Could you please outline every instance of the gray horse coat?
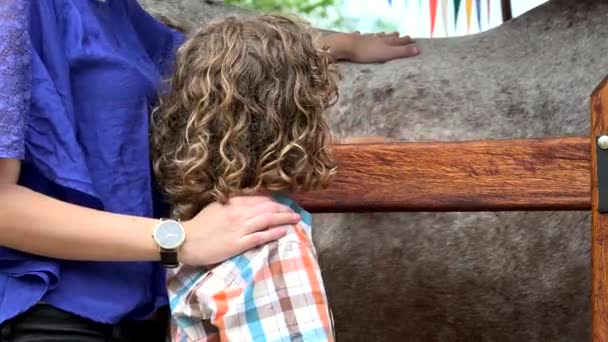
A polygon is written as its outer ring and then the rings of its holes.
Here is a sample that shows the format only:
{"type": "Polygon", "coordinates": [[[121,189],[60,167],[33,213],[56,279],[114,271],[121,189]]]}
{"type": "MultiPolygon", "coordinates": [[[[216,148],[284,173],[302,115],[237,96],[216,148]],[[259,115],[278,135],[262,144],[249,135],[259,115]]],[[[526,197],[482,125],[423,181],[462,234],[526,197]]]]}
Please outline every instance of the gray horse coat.
{"type": "MultiPolygon", "coordinates": [[[[582,341],[590,339],[590,222],[588,213],[577,212],[454,213],[332,214],[315,215],[315,239],[333,311],[339,341],[582,341]]],[[[378,135],[407,141],[480,139],[588,135],[590,93],[608,72],[608,0],[554,0],[487,32],[459,38],[417,40],[423,52],[420,56],[377,65],[342,64],[341,100],[329,114],[332,130],[338,136],[378,135]]],[[[237,11],[233,6],[196,0],[139,0],[154,14],[202,22],[237,11]]]]}

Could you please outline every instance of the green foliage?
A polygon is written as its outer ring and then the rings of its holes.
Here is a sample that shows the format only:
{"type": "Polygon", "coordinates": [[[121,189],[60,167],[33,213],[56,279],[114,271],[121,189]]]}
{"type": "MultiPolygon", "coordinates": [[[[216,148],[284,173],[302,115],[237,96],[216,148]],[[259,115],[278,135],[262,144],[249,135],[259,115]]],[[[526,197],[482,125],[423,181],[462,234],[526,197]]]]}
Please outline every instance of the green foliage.
{"type": "MultiPolygon", "coordinates": [[[[272,12],[297,15],[309,21],[313,26],[324,29],[347,32],[358,30],[359,18],[355,18],[343,15],[340,10],[343,5],[345,0],[224,0],[227,3],[264,12],[272,12]]],[[[381,31],[389,32],[392,31],[397,31],[397,24],[378,18],[374,22],[372,30],[376,32],[381,31]]]]}
{"type": "Polygon", "coordinates": [[[286,14],[288,13],[306,16],[313,15],[318,15],[322,17],[327,17],[327,8],[334,8],[342,2],[339,0],[226,0],[227,3],[250,8],[266,12],[277,12],[286,14]]]}
{"type": "Polygon", "coordinates": [[[382,19],[377,19],[374,21],[373,28],[374,26],[374,31],[387,32],[387,33],[392,32],[398,32],[399,30],[398,26],[396,23],[387,21],[382,19]]]}

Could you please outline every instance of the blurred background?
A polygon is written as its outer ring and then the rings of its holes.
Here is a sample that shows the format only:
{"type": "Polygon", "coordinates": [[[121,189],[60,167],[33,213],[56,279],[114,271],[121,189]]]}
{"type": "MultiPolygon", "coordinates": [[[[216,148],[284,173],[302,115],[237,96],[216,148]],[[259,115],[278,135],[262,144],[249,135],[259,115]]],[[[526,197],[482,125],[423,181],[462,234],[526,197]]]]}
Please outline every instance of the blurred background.
{"type": "MultiPolygon", "coordinates": [[[[407,34],[413,37],[428,38],[451,37],[478,33],[500,25],[503,21],[503,15],[501,5],[501,0],[226,0],[224,2],[265,11],[271,11],[296,14],[308,20],[316,27],[341,31],[384,32],[397,31],[402,35],[407,34]]],[[[511,13],[514,18],[543,3],[548,0],[511,0],[511,13]]]]}

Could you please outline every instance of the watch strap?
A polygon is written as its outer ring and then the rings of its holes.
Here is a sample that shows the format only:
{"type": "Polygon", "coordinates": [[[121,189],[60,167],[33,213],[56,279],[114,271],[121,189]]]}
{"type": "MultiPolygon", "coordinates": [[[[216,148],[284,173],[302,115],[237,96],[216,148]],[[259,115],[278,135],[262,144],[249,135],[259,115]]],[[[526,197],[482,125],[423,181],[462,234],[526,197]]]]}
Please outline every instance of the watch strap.
{"type": "Polygon", "coordinates": [[[172,250],[160,248],[160,261],[165,267],[170,268],[175,268],[179,266],[178,256],[177,251],[176,249],[170,249],[172,250]]]}

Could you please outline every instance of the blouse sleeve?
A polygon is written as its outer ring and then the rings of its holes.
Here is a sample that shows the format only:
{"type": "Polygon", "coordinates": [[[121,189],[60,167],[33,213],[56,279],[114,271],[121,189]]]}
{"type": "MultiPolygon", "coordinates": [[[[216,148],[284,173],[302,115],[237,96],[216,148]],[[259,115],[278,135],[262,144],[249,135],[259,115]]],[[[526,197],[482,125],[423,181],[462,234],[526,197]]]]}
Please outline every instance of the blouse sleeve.
{"type": "Polygon", "coordinates": [[[22,159],[24,155],[24,139],[26,116],[30,108],[31,86],[31,57],[29,47],[29,0],[1,0],[0,5],[0,142],[0,158],[22,159]]]}

